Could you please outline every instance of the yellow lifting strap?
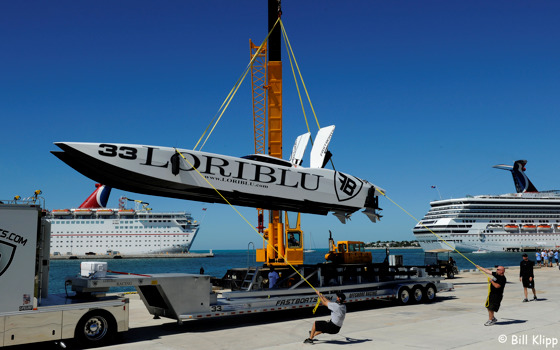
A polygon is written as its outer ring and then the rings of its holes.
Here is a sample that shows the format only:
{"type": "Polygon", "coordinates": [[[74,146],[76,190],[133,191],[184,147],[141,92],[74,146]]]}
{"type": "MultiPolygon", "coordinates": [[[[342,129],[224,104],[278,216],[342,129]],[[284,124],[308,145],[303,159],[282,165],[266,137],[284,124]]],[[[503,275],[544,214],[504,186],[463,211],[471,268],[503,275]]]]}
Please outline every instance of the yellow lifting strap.
{"type": "MultiPolygon", "coordinates": [[[[320,129],[320,125],[310,97],[298,64],[293,50],[286,31],[283,23],[280,19],[280,23],[285,44],[288,50],[288,55],[291,69],[301,106],[303,115],[308,132],[311,132],[304,105],[302,98],[301,92],[295,70],[294,65],[297,70],[298,75],[304,90],[310,107],[316,122],[318,129],[320,129]]],[[[330,161],[333,169],[335,169],[333,161],[331,157],[330,161]]],[[[313,139],[311,136],[311,142],[313,145],[313,139]]]]}
{"type": "Polygon", "coordinates": [[[258,49],[253,56],[242,75],[238,79],[230,91],[222,104],[215,115],[210,122],[193,148],[195,151],[207,132],[208,134],[205,139],[203,143],[198,150],[202,150],[206,142],[209,138],[216,126],[221,119],[227,108],[247,75],[251,67],[261,51],[262,51],[264,45],[267,41],[272,32],[281,19],[278,18],[273,27],[261,44],[258,49]],[[211,130],[209,132],[208,131],[211,126],[211,130]]]}

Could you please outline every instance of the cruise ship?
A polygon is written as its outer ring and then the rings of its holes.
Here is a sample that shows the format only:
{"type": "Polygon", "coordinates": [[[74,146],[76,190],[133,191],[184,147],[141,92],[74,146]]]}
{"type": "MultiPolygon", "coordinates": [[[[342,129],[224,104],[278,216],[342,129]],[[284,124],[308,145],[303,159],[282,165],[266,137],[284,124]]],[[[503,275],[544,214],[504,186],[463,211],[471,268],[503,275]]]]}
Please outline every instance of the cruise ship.
{"type": "Polygon", "coordinates": [[[549,191],[539,192],[524,173],[527,160],[518,160],[512,166],[500,164],[493,167],[496,168],[511,171],[517,192],[508,194],[470,196],[455,199],[437,200],[430,203],[431,209],[413,229],[413,233],[424,251],[454,250],[465,252],[496,251],[514,251],[535,248],[554,248],[560,246],[560,191],[549,191]]]}
{"type": "Polygon", "coordinates": [[[47,219],[51,225],[51,243],[50,248],[51,254],[60,255],[79,255],[106,254],[113,255],[117,254],[130,255],[177,253],[188,252],[199,230],[199,224],[188,212],[153,212],[147,207],[148,203],[129,199],[122,197],[119,201],[119,208],[111,209],[106,207],[111,188],[96,183],[96,189],[78,208],[47,211],[47,219]],[[135,209],[126,209],[126,200],[136,202],[135,209]]]}

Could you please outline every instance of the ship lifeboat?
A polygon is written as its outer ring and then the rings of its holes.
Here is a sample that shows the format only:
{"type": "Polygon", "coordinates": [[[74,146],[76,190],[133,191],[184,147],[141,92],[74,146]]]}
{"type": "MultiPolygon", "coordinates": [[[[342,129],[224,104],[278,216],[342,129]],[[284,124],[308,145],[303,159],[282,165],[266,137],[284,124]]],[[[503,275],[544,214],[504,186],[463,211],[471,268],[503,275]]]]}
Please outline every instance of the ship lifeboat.
{"type": "Polygon", "coordinates": [[[113,214],[113,210],[111,209],[99,209],[96,211],[98,215],[111,215],[113,214]]]}
{"type": "Polygon", "coordinates": [[[89,209],[75,209],[74,212],[76,215],[91,215],[92,213],[93,212],[89,209]]]}
{"type": "Polygon", "coordinates": [[[121,215],[134,215],[135,213],[136,212],[132,209],[122,209],[117,212],[121,215]]]}
{"type": "Polygon", "coordinates": [[[523,228],[523,230],[528,231],[532,231],[536,230],[536,226],[531,224],[527,224],[522,226],[523,228]]]}
{"type": "Polygon", "coordinates": [[[551,225],[545,224],[542,224],[538,225],[538,230],[541,231],[550,231],[552,229],[551,225]]]}
{"type": "Polygon", "coordinates": [[[505,225],[504,228],[506,231],[518,231],[518,227],[519,228],[517,225],[509,224],[507,225],[505,225]]]}
{"type": "Polygon", "coordinates": [[[58,210],[52,210],[52,214],[55,215],[59,216],[60,215],[67,215],[71,213],[72,212],[68,209],[62,209],[58,210]]]}

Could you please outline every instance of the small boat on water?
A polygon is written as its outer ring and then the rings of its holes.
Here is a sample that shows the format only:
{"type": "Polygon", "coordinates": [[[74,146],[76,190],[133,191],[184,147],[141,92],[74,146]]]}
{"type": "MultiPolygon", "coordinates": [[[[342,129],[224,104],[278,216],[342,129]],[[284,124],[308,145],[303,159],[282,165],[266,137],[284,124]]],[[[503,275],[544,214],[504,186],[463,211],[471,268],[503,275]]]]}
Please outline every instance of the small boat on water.
{"type": "Polygon", "coordinates": [[[489,251],[487,250],[482,249],[478,249],[478,250],[471,252],[475,254],[480,254],[489,253],[489,251]]]}

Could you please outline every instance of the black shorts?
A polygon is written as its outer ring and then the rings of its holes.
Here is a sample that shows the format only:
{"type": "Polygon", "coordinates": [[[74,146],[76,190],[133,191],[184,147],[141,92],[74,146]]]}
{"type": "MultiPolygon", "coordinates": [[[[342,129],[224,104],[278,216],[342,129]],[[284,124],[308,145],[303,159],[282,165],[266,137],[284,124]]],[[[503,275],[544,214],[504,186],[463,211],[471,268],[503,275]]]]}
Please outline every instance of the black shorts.
{"type": "Polygon", "coordinates": [[[522,283],[524,288],[535,288],[534,277],[532,281],[528,280],[530,279],[528,278],[523,277],[522,279],[522,283]]]}
{"type": "Polygon", "coordinates": [[[487,301],[487,309],[496,312],[498,312],[503,296],[503,295],[490,294],[487,301]]]}
{"type": "Polygon", "coordinates": [[[341,328],[330,321],[316,321],[315,323],[315,327],[316,331],[319,331],[323,333],[333,334],[337,334],[341,328]]]}

